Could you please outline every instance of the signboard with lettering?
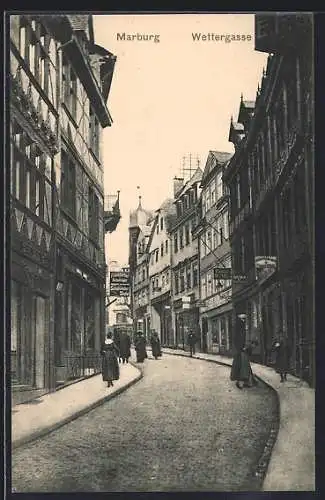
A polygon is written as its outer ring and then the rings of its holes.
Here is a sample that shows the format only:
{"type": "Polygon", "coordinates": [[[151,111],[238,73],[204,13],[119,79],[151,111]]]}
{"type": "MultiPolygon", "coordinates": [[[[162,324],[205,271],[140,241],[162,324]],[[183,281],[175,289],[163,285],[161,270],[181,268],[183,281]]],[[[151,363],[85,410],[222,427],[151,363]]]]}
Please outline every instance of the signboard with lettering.
{"type": "Polygon", "coordinates": [[[130,292],[129,281],[129,272],[121,271],[110,271],[110,283],[109,292],[110,296],[124,297],[129,296],[130,292]]]}
{"type": "Polygon", "coordinates": [[[273,256],[256,256],[255,259],[255,267],[256,279],[260,282],[262,282],[269,278],[276,270],[277,266],[277,257],[273,256]]]}
{"type": "Polygon", "coordinates": [[[214,279],[219,280],[230,280],[231,278],[231,268],[215,268],[214,271],[214,279]]]}

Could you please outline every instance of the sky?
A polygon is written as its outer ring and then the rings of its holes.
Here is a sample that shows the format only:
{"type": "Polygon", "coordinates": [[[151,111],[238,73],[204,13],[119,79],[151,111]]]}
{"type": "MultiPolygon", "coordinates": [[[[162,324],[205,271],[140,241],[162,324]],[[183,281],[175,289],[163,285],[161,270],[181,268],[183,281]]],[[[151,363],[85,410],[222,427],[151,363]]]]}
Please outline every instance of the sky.
{"type": "Polygon", "coordinates": [[[267,55],[254,50],[254,16],[250,14],[232,14],[97,15],[93,16],[95,42],[113,53],[117,58],[108,104],[108,108],[113,118],[113,125],[103,130],[103,155],[105,194],[113,194],[120,189],[120,205],[122,218],[115,232],[105,238],[106,259],[118,261],[122,265],[128,262],[128,227],[130,211],[137,207],[140,192],[143,207],[152,210],[157,209],[166,198],[172,196],[173,176],[179,175],[183,157],[190,154],[199,156],[203,171],[209,150],[233,152],[233,145],[228,141],[230,118],[237,119],[241,93],[245,100],[255,100],[257,87],[260,82],[267,55]],[[228,34],[251,35],[251,40],[225,42],[226,39],[193,41],[193,33],[224,35],[228,34]],[[130,41],[118,39],[122,34],[159,35],[159,42],[139,40],[130,41]]]}

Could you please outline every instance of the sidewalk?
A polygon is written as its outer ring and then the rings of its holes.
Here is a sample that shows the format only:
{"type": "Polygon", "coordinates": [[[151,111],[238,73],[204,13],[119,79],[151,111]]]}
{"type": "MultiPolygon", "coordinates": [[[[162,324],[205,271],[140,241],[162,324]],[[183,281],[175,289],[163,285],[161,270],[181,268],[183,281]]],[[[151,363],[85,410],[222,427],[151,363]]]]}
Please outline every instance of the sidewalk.
{"type": "MultiPolygon", "coordinates": [[[[252,369],[255,375],[266,383],[277,392],[280,408],[280,420],[278,434],[272,452],[263,485],[263,491],[315,491],[315,391],[308,386],[308,384],[292,376],[288,375],[288,381],[280,384],[280,378],[273,368],[251,362],[252,369]]],[[[197,353],[194,358],[210,361],[229,366],[232,364],[232,359],[220,355],[212,354],[197,353]]],[[[162,353],[189,357],[189,353],[182,350],[164,348],[162,353]]]]}
{"type": "Polygon", "coordinates": [[[47,434],[52,431],[71,421],[106,401],[116,396],[122,392],[142,378],[142,374],[139,369],[129,363],[124,365],[120,363],[120,379],[114,382],[114,386],[108,388],[106,383],[102,381],[102,374],[96,375],[53,392],[37,398],[28,403],[18,404],[12,407],[12,449],[16,448],[47,434]]]}

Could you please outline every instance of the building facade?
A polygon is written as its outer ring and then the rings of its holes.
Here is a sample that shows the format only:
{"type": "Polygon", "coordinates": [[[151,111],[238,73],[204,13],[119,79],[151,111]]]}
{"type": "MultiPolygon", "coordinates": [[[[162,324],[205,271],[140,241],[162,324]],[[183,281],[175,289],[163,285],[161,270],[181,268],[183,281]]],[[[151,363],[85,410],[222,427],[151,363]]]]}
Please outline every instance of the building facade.
{"type": "Polygon", "coordinates": [[[171,230],[172,249],[171,262],[171,276],[172,316],[174,335],[174,345],[183,348],[187,345],[187,337],[190,330],[194,332],[198,338],[201,338],[199,323],[199,268],[198,245],[197,239],[192,236],[193,229],[197,226],[198,220],[198,209],[200,194],[200,185],[202,177],[202,170],[198,168],[190,179],[185,183],[180,179],[174,179],[174,200],[176,208],[176,215],[175,222],[171,230]]]}
{"type": "Polygon", "coordinates": [[[198,239],[200,279],[200,318],[202,351],[207,352],[230,353],[232,348],[232,306],[231,283],[231,252],[229,240],[228,208],[229,200],[227,189],[223,182],[223,174],[232,155],[224,152],[210,151],[206,163],[201,182],[201,190],[200,219],[194,233],[198,239]]]}
{"type": "Polygon", "coordinates": [[[238,121],[241,127],[231,125],[230,136],[236,150],[224,177],[230,189],[230,231],[233,272],[237,279],[233,283],[233,301],[236,319],[236,343],[239,347],[244,341],[255,337],[259,342],[257,356],[263,363],[272,363],[272,344],[275,338],[284,336],[288,338],[291,349],[291,371],[314,385],[315,378],[314,353],[315,332],[314,327],[314,207],[313,183],[314,175],[313,138],[314,102],[312,60],[312,24],[310,15],[256,15],[256,49],[270,53],[253,109],[250,103],[241,100],[238,121]]]}
{"type": "Polygon", "coordinates": [[[56,39],[49,24],[40,22],[33,17],[27,16],[10,16],[10,104],[11,218],[11,365],[13,388],[31,388],[42,390],[54,384],[54,336],[55,256],[55,224],[53,210],[53,200],[55,193],[53,166],[60,156],[59,117],[59,62],[56,39]]]}
{"type": "Polygon", "coordinates": [[[176,210],[174,203],[172,199],[167,199],[156,212],[155,218],[153,223],[148,251],[150,292],[150,305],[151,329],[158,333],[162,345],[167,346],[173,344],[173,330],[171,310],[171,266],[171,241],[170,230],[175,220],[176,210]]]}
{"type": "Polygon", "coordinates": [[[149,339],[151,326],[150,318],[149,281],[149,271],[148,246],[153,225],[154,217],[152,213],[143,209],[141,203],[140,197],[138,208],[130,214],[129,235],[129,260],[131,293],[130,298],[134,332],[138,331],[142,331],[148,340],[149,339]]]}
{"type": "Polygon", "coordinates": [[[11,138],[12,266],[12,370],[19,384],[39,389],[51,389],[76,375],[81,366],[76,360],[87,353],[98,352],[104,330],[105,277],[103,168],[101,154],[101,129],[111,125],[112,120],[106,105],[114,69],[115,57],[109,52],[95,44],[91,15],[46,16],[11,16],[11,138]]]}

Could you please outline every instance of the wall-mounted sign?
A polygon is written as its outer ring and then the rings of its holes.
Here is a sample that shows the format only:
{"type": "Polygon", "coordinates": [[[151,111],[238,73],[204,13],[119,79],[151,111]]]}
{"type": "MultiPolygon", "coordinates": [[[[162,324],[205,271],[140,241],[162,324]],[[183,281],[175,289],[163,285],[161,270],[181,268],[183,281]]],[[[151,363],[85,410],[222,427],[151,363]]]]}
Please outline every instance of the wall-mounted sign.
{"type": "Polygon", "coordinates": [[[110,296],[124,297],[128,296],[130,292],[129,283],[129,272],[121,271],[110,271],[110,283],[109,292],[110,296]]]}
{"type": "Polygon", "coordinates": [[[255,267],[256,279],[260,282],[262,282],[269,278],[276,270],[277,266],[277,257],[273,256],[258,256],[256,257],[255,258],[255,267]]]}
{"type": "Polygon", "coordinates": [[[219,280],[230,280],[231,278],[231,268],[215,268],[214,271],[214,279],[219,280]]]}

